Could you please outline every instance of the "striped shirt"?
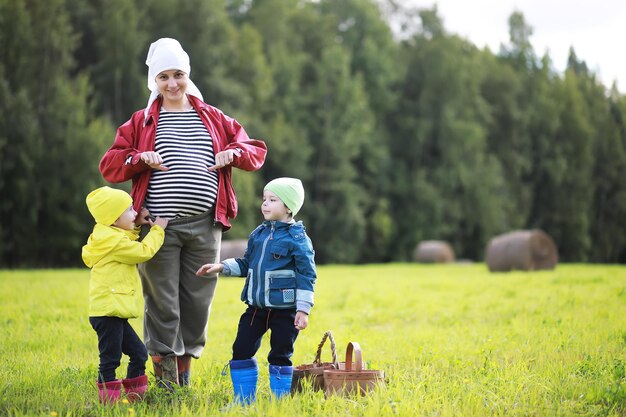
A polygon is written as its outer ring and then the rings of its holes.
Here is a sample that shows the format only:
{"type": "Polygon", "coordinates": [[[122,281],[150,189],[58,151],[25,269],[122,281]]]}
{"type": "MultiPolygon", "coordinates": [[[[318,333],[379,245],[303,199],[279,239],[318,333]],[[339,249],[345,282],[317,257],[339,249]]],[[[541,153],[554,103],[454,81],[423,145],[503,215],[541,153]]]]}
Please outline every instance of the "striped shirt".
{"type": "Polygon", "coordinates": [[[153,170],[151,176],[147,192],[145,203],[151,215],[169,218],[176,218],[192,216],[206,212],[214,205],[216,199],[218,187],[218,176],[216,171],[209,172],[207,168],[215,164],[215,158],[212,139],[198,114],[194,109],[183,112],[169,112],[161,109],[156,132],[155,151],[160,154],[168,171],[153,170]]]}

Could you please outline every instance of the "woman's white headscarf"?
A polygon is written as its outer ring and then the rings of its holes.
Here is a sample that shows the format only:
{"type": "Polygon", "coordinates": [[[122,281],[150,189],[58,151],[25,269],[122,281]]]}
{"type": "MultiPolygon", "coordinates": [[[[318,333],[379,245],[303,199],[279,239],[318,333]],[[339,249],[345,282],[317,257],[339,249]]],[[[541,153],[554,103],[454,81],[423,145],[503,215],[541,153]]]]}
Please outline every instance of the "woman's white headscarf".
{"type": "MultiPolygon", "coordinates": [[[[147,84],[148,88],[151,92],[144,114],[146,118],[153,102],[157,99],[159,92],[157,84],[155,80],[157,75],[162,72],[168,70],[180,70],[184,72],[190,77],[191,70],[189,57],[177,40],[170,38],[161,38],[150,45],[146,61],[148,68],[148,80],[147,84]]],[[[194,83],[189,78],[186,92],[203,100],[202,95],[194,83]]]]}

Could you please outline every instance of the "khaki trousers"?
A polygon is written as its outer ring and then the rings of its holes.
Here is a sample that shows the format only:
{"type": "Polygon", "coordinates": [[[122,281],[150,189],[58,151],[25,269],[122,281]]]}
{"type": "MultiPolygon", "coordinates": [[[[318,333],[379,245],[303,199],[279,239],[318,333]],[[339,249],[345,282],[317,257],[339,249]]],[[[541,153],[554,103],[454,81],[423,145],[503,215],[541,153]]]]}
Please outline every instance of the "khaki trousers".
{"type": "Polygon", "coordinates": [[[206,334],[211,305],[217,285],[217,276],[199,277],[194,274],[202,264],[218,262],[223,228],[220,224],[214,225],[211,211],[200,215],[171,220],[165,230],[164,244],[151,260],[138,266],[142,281],[145,303],[144,328],[144,342],[151,356],[180,356],[187,355],[199,358],[206,342],[206,334]]]}

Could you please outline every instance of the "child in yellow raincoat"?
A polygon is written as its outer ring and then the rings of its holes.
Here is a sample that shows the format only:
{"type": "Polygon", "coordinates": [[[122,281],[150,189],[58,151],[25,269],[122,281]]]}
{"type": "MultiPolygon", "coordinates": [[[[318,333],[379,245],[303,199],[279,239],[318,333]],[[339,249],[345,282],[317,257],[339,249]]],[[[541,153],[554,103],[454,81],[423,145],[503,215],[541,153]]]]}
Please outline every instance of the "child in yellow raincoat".
{"type": "Polygon", "coordinates": [[[167,219],[157,217],[154,221],[149,220],[147,210],[143,210],[139,218],[133,208],[131,195],[123,191],[104,186],[93,191],[86,198],[87,206],[96,223],[86,245],[82,249],[82,259],[91,270],[89,289],[89,320],[98,336],[98,345],[100,356],[98,382],[100,402],[109,404],[117,402],[121,396],[122,385],[130,401],[141,400],[146,391],[148,379],[144,372],[148,354],[145,346],[129,323],[127,319],[139,317],[142,311],[143,301],[141,282],[137,269],[137,264],[151,259],[162,246],[164,239],[164,229],[167,225],[167,219]],[[115,371],[120,364],[122,353],[130,357],[126,379],[122,380],[116,379],[115,371]],[[138,226],[142,224],[149,224],[152,229],[140,242],[138,226]]]}

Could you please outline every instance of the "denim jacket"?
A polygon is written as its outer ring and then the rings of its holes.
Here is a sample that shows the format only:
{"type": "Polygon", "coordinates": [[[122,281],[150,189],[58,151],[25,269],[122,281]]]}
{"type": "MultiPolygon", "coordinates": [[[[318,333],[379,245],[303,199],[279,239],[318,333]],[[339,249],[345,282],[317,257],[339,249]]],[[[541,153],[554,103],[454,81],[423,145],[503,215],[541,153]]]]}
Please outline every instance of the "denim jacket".
{"type": "Polygon", "coordinates": [[[284,309],[295,308],[308,314],[314,303],[314,286],[316,278],[316,270],[312,243],[306,232],[302,222],[287,223],[276,221],[265,221],[250,234],[246,251],[243,258],[231,258],[223,261],[224,267],[223,275],[232,276],[246,276],[246,281],[241,296],[242,301],[253,307],[284,309]]]}

